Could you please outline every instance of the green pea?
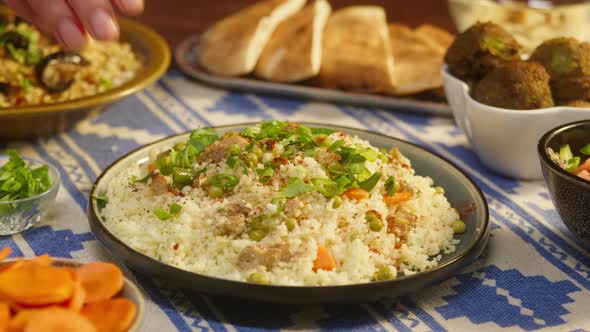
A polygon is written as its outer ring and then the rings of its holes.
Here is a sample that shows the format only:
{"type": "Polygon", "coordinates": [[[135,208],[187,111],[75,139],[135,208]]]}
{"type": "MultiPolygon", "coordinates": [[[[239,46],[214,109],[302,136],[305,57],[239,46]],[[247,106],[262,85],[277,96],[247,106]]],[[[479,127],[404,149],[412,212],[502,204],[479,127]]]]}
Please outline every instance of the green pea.
{"type": "Polygon", "coordinates": [[[252,167],[256,166],[257,165],[259,160],[258,156],[254,153],[251,152],[246,155],[246,164],[252,167]]]}
{"type": "Polygon", "coordinates": [[[229,150],[229,155],[233,157],[236,157],[240,155],[241,153],[241,149],[239,147],[235,146],[229,150]]]}
{"type": "Polygon", "coordinates": [[[292,231],[297,225],[297,220],[294,218],[288,218],[285,220],[285,224],[288,230],[288,231],[292,231]]]}
{"type": "Polygon", "coordinates": [[[268,233],[261,229],[252,229],[249,233],[249,238],[254,241],[260,241],[265,238],[267,234],[268,233]]]}
{"type": "Polygon", "coordinates": [[[343,204],[342,198],[340,196],[336,196],[331,200],[333,200],[332,207],[332,208],[336,209],[340,208],[343,204]]]}
{"type": "Polygon", "coordinates": [[[367,213],[366,211],[365,217],[366,221],[370,222],[370,221],[374,220],[378,220],[380,219],[378,215],[377,215],[375,211],[368,211],[367,213]]]}
{"type": "Polygon", "coordinates": [[[380,268],[379,269],[375,276],[375,280],[380,281],[384,281],[394,279],[395,277],[393,273],[389,267],[388,266],[384,266],[380,268]]]}
{"type": "Polygon", "coordinates": [[[175,144],[173,149],[176,151],[181,151],[185,149],[186,147],[186,143],[182,142],[180,142],[175,144]]]}
{"type": "Polygon", "coordinates": [[[261,160],[263,155],[263,152],[261,148],[256,146],[257,147],[252,148],[252,150],[251,152],[255,154],[257,156],[258,160],[261,160]]]}
{"type": "Polygon", "coordinates": [[[256,272],[251,274],[250,274],[247,279],[247,281],[251,283],[262,284],[266,284],[267,282],[265,274],[264,274],[260,272],[256,272]]]}
{"type": "Polygon", "coordinates": [[[382,230],[383,226],[384,226],[382,221],[379,219],[376,219],[369,221],[369,226],[371,230],[377,232],[382,230]]]}
{"type": "Polygon", "coordinates": [[[222,188],[216,186],[212,186],[208,188],[208,195],[212,198],[218,198],[224,195],[224,192],[222,188]]]}
{"type": "Polygon", "coordinates": [[[461,220],[455,220],[451,225],[455,234],[461,234],[465,232],[466,230],[466,224],[461,220]]]}

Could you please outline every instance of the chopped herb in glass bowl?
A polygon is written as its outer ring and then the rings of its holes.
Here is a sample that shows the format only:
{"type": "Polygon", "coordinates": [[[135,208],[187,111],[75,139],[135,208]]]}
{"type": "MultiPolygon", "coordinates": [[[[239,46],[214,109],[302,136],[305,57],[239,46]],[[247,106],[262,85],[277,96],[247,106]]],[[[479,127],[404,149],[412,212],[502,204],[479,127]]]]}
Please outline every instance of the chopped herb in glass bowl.
{"type": "Polygon", "coordinates": [[[29,228],[38,222],[55,200],[58,192],[60,179],[59,173],[54,167],[32,159],[21,158],[15,150],[7,150],[7,155],[0,156],[0,235],[16,234],[29,228]]]}

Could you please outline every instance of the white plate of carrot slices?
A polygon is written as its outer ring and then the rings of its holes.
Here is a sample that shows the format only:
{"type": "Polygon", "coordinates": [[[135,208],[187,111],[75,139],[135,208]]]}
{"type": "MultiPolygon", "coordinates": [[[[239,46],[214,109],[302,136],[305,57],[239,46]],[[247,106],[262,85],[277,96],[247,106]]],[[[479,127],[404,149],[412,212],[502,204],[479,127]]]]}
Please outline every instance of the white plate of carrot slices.
{"type": "Polygon", "coordinates": [[[4,261],[11,253],[10,247],[0,248],[0,332],[67,332],[71,331],[82,332],[112,332],[139,331],[144,309],[144,301],[140,291],[133,283],[125,278],[120,268],[111,263],[105,262],[80,263],[76,261],[50,258],[49,254],[26,260],[21,258],[4,261]]]}

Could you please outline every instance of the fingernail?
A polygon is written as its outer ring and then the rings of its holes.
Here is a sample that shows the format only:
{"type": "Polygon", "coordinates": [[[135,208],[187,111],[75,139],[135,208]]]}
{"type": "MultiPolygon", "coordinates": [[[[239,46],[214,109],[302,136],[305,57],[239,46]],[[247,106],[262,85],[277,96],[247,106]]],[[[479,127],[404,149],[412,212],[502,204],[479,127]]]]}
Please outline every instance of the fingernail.
{"type": "Polygon", "coordinates": [[[118,27],[113,18],[108,12],[101,8],[99,8],[92,14],[90,18],[90,22],[91,32],[94,38],[101,40],[110,40],[118,38],[119,31],[118,27]]]}
{"type": "Polygon", "coordinates": [[[65,18],[58,24],[57,29],[57,37],[67,48],[72,49],[79,49],[83,47],[86,41],[85,37],[80,30],[72,20],[68,18],[65,18]]]}
{"type": "Polygon", "coordinates": [[[137,13],[140,13],[143,9],[144,4],[142,0],[121,0],[121,5],[124,12],[133,14],[137,13]]]}

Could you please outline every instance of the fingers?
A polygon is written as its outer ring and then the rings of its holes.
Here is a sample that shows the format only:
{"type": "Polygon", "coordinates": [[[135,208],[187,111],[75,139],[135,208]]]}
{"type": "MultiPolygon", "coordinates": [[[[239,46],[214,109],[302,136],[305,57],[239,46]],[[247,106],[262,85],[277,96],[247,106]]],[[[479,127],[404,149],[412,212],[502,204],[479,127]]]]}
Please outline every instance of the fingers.
{"type": "Polygon", "coordinates": [[[36,14],[35,14],[33,10],[30,6],[28,2],[20,0],[6,0],[5,3],[15,11],[17,16],[27,21],[35,24],[39,30],[46,34],[50,34],[53,32],[47,27],[43,25],[45,24],[40,24],[36,14]]]}
{"type": "Polygon", "coordinates": [[[138,15],[142,13],[144,9],[144,1],[142,0],[115,0],[115,2],[118,8],[123,14],[133,16],[138,15]]]}
{"type": "MultiPolygon", "coordinates": [[[[113,8],[108,0],[68,0],[71,6],[85,27],[95,39],[102,40],[114,40],[118,38],[119,34],[119,28],[116,22],[113,8]]],[[[48,1],[46,0],[36,0],[39,1],[48,1]]]]}
{"type": "Polygon", "coordinates": [[[66,47],[72,49],[80,49],[85,45],[86,41],[85,33],[78,23],[78,19],[72,11],[67,2],[63,0],[32,0],[22,1],[20,2],[27,2],[32,10],[33,14],[32,21],[42,28],[43,32],[54,36],[66,47]]]}

